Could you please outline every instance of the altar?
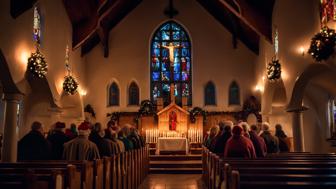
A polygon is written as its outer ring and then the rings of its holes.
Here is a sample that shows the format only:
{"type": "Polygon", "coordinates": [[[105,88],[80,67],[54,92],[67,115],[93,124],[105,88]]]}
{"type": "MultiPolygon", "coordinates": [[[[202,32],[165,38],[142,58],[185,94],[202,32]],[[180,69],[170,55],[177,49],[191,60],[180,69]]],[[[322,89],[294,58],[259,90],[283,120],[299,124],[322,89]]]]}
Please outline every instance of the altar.
{"type": "Polygon", "coordinates": [[[188,154],[188,147],[189,147],[187,138],[177,137],[159,137],[157,143],[157,149],[156,154],[160,154],[175,153],[179,153],[188,154]]]}

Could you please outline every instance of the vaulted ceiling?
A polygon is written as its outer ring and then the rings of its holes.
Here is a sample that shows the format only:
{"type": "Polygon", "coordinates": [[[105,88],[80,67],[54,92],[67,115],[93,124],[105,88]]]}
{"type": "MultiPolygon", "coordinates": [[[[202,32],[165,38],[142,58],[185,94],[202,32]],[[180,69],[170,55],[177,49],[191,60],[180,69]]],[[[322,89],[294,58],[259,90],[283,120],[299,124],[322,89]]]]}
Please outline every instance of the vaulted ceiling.
{"type": "MultiPolygon", "coordinates": [[[[104,56],[108,58],[109,48],[108,42],[109,36],[109,32],[129,13],[139,4],[143,1],[141,0],[63,0],[63,3],[72,25],[72,44],[73,48],[81,48],[82,55],[86,54],[94,47],[100,43],[104,48],[104,56]]],[[[259,53],[259,43],[260,37],[264,37],[270,42],[272,42],[272,16],[275,0],[195,0],[203,7],[219,22],[232,33],[233,46],[237,46],[237,39],[239,39],[252,51],[257,54],[259,53]]],[[[11,12],[13,17],[16,17],[30,7],[37,0],[11,0],[11,12]]]]}

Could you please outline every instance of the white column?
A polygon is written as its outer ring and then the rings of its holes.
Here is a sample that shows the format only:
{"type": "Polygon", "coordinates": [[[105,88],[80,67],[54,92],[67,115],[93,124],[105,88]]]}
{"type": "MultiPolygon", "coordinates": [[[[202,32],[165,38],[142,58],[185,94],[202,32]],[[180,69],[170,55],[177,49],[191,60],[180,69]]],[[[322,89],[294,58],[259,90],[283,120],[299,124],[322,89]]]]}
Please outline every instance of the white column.
{"type": "Polygon", "coordinates": [[[301,110],[297,110],[291,111],[292,115],[292,123],[293,135],[294,147],[294,151],[299,152],[304,152],[305,150],[304,145],[304,141],[303,124],[303,114],[302,114],[305,109],[299,109],[301,110]]]}
{"type": "Polygon", "coordinates": [[[329,104],[329,120],[330,126],[329,124],[330,128],[330,138],[335,138],[336,136],[335,137],[336,131],[335,125],[334,112],[334,102],[335,104],[334,100],[330,100],[328,106],[329,104]]]}
{"type": "Polygon", "coordinates": [[[23,95],[19,94],[5,94],[4,97],[5,104],[4,131],[3,145],[2,152],[2,162],[16,162],[17,158],[17,151],[18,131],[18,115],[17,117],[18,106],[20,101],[23,97],[23,95]]]}

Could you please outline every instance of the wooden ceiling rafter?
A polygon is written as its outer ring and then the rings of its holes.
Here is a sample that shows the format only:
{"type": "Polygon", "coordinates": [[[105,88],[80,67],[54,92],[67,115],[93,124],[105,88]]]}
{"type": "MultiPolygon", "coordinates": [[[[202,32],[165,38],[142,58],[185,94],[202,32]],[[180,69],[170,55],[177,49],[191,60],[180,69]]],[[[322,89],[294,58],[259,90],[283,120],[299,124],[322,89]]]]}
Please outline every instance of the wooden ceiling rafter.
{"type": "MultiPolygon", "coordinates": [[[[65,6],[73,27],[73,48],[81,48],[82,55],[86,54],[98,44],[101,43],[103,47],[104,57],[108,57],[109,51],[109,32],[143,0],[63,0],[65,6]],[[77,6],[79,3],[85,7],[77,6]]],[[[275,0],[261,0],[252,2],[247,0],[196,0],[224,26],[232,33],[234,47],[237,43],[237,38],[241,40],[250,50],[257,54],[259,53],[259,40],[263,35],[268,41],[272,43],[272,13],[275,0]]]]}
{"type": "Polygon", "coordinates": [[[88,0],[91,2],[96,2],[95,6],[91,9],[86,9],[87,12],[93,11],[88,19],[85,15],[81,17],[73,12],[81,12],[81,7],[76,6],[72,6],[73,2],[78,2],[82,1],[85,3],[83,0],[63,0],[65,6],[69,17],[72,22],[73,30],[73,49],[81,48],[82,55],[87,53],[98,44],[101,43],[103,47],[104,57],[108,57],[109,53],[109,46],[108,42],[110,30],[116,25],[132,10],[142,1],[140,0],[88,0]],[[82,23],[80,21],[86,20],[87,18],[86,22],[82,23]],[[73,1],[72,3],[67,2],[69,1],[73,1]],[[74,23],[74,18],[76,19],[74,23]]]}

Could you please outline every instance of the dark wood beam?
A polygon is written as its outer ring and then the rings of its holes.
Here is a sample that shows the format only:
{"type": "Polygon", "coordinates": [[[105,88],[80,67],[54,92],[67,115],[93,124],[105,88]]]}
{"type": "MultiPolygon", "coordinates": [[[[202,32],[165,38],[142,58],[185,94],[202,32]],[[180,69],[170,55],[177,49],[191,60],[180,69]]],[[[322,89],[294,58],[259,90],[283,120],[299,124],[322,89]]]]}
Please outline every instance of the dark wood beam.
{"type": "Polygon", "coordinates": [[[26,11],[32,8],[34,4],[35,4],[37,0],[10,0],[10,14],[14,19],[16,18],[26,11]]]}

